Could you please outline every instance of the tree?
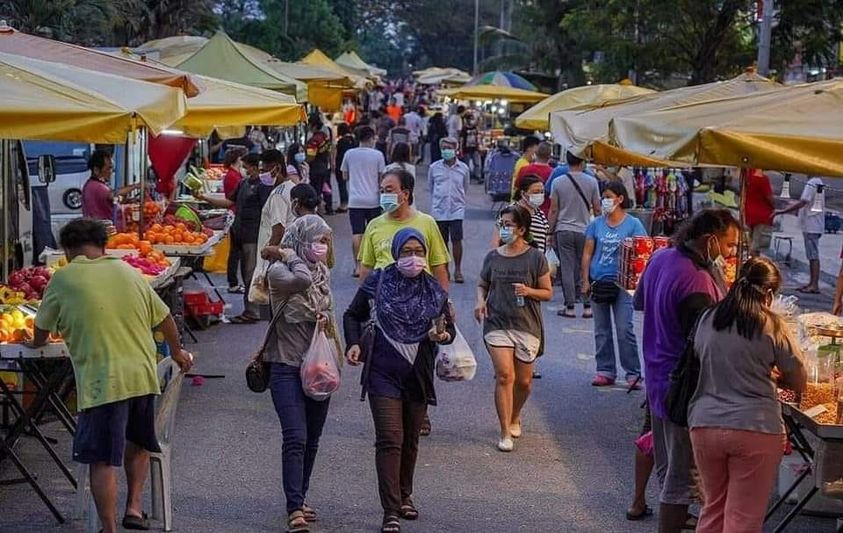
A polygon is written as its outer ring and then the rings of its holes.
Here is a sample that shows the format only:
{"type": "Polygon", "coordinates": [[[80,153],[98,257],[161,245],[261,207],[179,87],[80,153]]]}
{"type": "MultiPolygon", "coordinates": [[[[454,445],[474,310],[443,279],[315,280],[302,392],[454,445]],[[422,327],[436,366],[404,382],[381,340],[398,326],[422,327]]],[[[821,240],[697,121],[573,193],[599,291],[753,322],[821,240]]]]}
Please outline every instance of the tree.
{"type": "Polygon", "coordinates": [[[843,40],[841,32],[843,25],[843,0],[788,0],[779,2],[779,11],[776,17],[777,24],[774,28],[772,39],[772,64],[784,68],[794,59],[798,52],[804,63],[815,65],[830,65],[835,58],[835,49],[843,40]]]}
{"type": "Polygon", "coordinates": [[[107,21],[111,12],[106,0],[6,0],[0,4],[0,19],[6,19],[14,27],[22,32],[44,34],[52,38],[92,45],[102,43],[110,38],[107,21]]]}
{"type": "Polygon", "coordinates": [[[151,40],[183,34],[202,34],[216,29],[217,23],[213,10],[215,4],[214,0],[119,0],[111,3],[114,14],[114,37],[117,44],[135,46],[151,40]]]}

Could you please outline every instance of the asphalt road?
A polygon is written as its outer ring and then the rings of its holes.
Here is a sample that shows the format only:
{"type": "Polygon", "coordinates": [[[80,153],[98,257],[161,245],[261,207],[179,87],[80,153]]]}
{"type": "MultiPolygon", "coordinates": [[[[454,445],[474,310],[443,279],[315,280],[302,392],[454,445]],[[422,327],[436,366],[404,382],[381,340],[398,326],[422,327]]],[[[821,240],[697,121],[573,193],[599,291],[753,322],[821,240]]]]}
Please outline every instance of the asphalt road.
{"type": "MultiPolygon", "coordinates": [[[[524,414],[524,433],[514,453],[504,454],[495,449],[498,431],[493,401],[493,371],[472,316],[474,288],[493,228],[491,207],[480,186],[472,185],[466,230],[465,285],[452,286],[460,328],[476,351],[479,367],[475,380],[465,383],[437,383],[439,406],[431,410],[433,434],[422,440],[414,496],[421,513],[420,521],[403,523],[407,532],[502,532],[525,531],[582,532],[655,532],[655,519],[630,523],[623,518],[632,493],[633,441],[641,426],[643,392],[626,393],[623,388],[595,389],[589,385],[594,371],[592,321],[560,318],[555,315],[561,293],[544,310],[548,350],[538,364],[544,378],[537,380],[524,414]]],[[[188,346],[197,356],[196,372],[226,376],[222,379],[206,379],[203,386],[185,386],[179,408],[173,460],[176,531],[184,532],[245,532],[284,531],[284,500],[281,488],[281,430],[268,394],[254,394],[246,388],[242,371],[263,335],[265,325],[220,325],[199,334],[200,343],[188,346]]],[[[315,532],[377,532],[381,518],[374,465],[374,430],[367,404],[359,402],[359,369],[345,368],[342,388],[333,399],[307,501],[321,514],[315,532]]],[[[0,532],[83,531],[80,521],[58,527],[39,500],[24,486],[0,487],[0,532]]],[[[333,283],[338,310],[343,310],[357,288],[351,276],[350,230],[346,217],[332,217],[338,254],[333,283]]],[[[63,512],[73,509],[73,492],[33,440],[22,443],[23,453],[63,512]]],[[[834,520],[799,517],[788,531],[834,531],[834,520]]],[[[60,449],[69,457],[68,438],[55,423],[47,432],[61,439],[60,449]]],[[[417,187],[420,208],[428,208],[423,179],[417,187]]],[[[0,467],[0,478],[12,477],[13,469],[7,463],[0,467]]],[[[649,503],[655,506],[656,479],[651,480],[649,503]]]]}

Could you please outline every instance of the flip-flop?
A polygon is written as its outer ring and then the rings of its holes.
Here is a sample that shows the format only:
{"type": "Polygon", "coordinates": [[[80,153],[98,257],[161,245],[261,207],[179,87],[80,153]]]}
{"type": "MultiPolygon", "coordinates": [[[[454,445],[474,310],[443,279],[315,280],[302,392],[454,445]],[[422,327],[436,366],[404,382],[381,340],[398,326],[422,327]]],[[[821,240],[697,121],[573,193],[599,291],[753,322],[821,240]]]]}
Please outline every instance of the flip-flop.
{"type": "Polygon", "coordinates": [[[461,273],[460,275],[455,275],[454,278],[454,282],[458,284],[463,284],[465,281],[464,277],[461,273]]]}
{"type": "Polygon", "coordinates": [[[144,512],[141,517],[129,515],[125,515],[122,521],[122,528],[129,530],[141,530],[146,531],[150,528],[147,514],[144,512]]]}
{"type": "Polygon", "coordinates": [[[230,323],[235,324],[253,324],[258,321],[258,319],[250,317],[243,315],[239,315],[230,319],[230,323]]]}
{"type": "Polygon", "coordinates": [[[809,290],[805,287],[801,287],[796,289],[797,292],[804,294],[820,294],[820,292],[817,288],[817,290],[809,290]]]}
{"type": "Polygon", "coordinates": [[[653,515],[653,511],[650,507],[645,505],[644,510],[639,513],[634,514],[628,510],[626,514],[626,519],[630,521],[639,521],[645,518],[653,515]]]}
{"type": "Polygon", "coordinates": [[[557,311],[557,315],[562,317],[569,318],[576,318],[576,316],[575,312],[561,309],[557,311]]]}

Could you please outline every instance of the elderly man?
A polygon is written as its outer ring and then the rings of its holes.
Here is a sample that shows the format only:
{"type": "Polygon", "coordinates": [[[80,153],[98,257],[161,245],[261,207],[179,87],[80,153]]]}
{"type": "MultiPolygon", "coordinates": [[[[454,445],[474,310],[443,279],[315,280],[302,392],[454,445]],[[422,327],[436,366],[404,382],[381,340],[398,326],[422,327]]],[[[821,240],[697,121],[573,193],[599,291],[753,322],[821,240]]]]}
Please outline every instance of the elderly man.
{"type": "Polygon", "coordinates": [[[464,283],[464,278],[461,270],[463,230],[463,221],[465,216],[466,191],[470,177],[469,167],[457,158],[458,139],[452,137],[445,137],[439,141],[442,159],[432,163],[429,170],[429,179],[431,198],[431,215],[436,220],[443,238],[446,244],[451,243],[454,262],[454,283],[464,283]]]}
{"type": "Polygon", "coordinates": [[[107,235],[104,223],[84,217],[73,221],[61,229],[60,242],[70,263],[55,273],[47,289],[35,319],[35,346],[46,345],[50,332],[59,332],[67,343],[76,379],[78,405],[80,412],[73,444],[73,459],[90,467],[91,490],[104,533],[117,532],[117,468],[124,465],[128,486],[126,505],[122,524],[125,529],[149,529],[149,523],[143,511],[143,489],[149,466],[149,452],[160,452],[155,432],[155,396],[160,393],[156,364],[155,331],[162,333],[170,348],[173,360],[186,372],[192,367],[193,356],[182,349],[177,328],[169,309],[153,290],[143,276],[119,258],[105,255],[107,235]]]}

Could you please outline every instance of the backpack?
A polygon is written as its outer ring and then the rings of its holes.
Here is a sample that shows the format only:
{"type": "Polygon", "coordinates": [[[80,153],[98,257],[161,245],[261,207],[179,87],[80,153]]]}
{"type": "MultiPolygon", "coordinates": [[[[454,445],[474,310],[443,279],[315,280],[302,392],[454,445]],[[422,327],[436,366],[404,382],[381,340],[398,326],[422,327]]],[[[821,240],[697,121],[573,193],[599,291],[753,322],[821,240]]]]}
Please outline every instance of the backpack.
{"type": "Polygon", "coordinates": [[[486,170],[486,192],[491,196],[493,201],[497,202],[502,201],[509,201],[511,193],[513,173],[519,154],[513,151],[495,151],[490,158],[486,170]]]}

